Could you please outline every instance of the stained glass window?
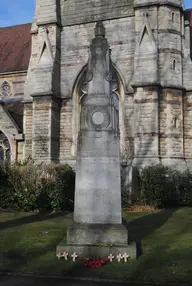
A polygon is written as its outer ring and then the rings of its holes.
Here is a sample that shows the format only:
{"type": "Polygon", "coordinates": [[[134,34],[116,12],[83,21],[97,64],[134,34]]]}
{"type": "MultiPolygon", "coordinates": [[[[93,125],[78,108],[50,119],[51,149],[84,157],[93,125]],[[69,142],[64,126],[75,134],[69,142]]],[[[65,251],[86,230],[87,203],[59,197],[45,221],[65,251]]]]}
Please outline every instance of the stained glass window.
{"type": "Polygon", "coordinates": [[[4,133],[0,131],[0,161],[10,161],[10,145],[8,140],[4,133]]]}
{"type": "Polygon", "coordinates": [[[2,146],[0,146],[0,161],[4,161],[4,150],[2,146]]]}
{"type": "Polygon", "coordinates": [[[11,94],[11,88],[8,82],[5,81],[2,85],[2,89],[1,87],[2,91],[1,94],[2,92],[2,96],[7,97],[5,96],[10,96],[11,94]]]}

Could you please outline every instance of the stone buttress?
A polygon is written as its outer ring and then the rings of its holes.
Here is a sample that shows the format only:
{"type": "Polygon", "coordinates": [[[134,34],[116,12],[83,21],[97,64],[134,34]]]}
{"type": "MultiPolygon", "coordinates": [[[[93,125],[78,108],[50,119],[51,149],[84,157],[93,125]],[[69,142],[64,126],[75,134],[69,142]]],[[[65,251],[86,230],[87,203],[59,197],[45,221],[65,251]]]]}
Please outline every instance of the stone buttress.
{"type": "Polygon", "coordinates": [[[184,90],[185,90],[183,79],[183,69],[182,65],[183,41],[184,33],[183,28],[183,1],[178,0],[176,1],[171,0],[165,1],[142,1],[134,0],[135,16],[135,23],[137,47],[135,52],[134,73],[133,79],[131,83],[134,89],[135,119],[135,124],[134,128],[135,136],[134,143],[135,147],[134,162],[133,164],[139,168],[143,166],[161,163],[173,167],[182,169],[186,168],[184,157],[183,111],[184,90]]]}
{"type": "Polygon", "coordinates": [[[59,162],[59,150],[60,106],[60,28],[60,15],[57,1],[53,0],[37,0],[35,18],[33,22],[31,33],[32,33],[32,51],[25,89],[25,124],[26,126],[28,121],[32,122],[32,130],[28,133],[26,129],[26,150],[28,150],[24,157],[31,155],[35,161],[54,162],[59,162]]]}

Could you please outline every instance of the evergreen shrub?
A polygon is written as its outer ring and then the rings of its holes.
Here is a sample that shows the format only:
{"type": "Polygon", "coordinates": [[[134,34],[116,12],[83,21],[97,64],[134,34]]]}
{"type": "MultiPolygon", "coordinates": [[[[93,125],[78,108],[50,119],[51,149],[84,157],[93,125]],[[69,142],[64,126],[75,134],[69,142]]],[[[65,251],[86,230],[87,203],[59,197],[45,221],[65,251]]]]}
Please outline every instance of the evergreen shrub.
{"type": "Polygon", "coordinates": [[[140,194],[139,199],[140,203],[144,204],[158,208],[172,207],[179,206],[192,206],[192,173],[189,172],[189,170],[183,172],[174,170],[170,168],[166,167],[162,165],[158,165],[154,166],[144,167],[140,172],[140,194]]]}
{"type": "Polygon", "coordinates": [[[0,171],[0,208],[13,208],[19,210],[29,211],[36,210],[44,211],[48,210],[63,211],[72,210],[74,202],[75,178],[75,172],[69,165],[35,164],[31,159],[21,164],[13,164],[9,166],[1,164],[0,171]]]}

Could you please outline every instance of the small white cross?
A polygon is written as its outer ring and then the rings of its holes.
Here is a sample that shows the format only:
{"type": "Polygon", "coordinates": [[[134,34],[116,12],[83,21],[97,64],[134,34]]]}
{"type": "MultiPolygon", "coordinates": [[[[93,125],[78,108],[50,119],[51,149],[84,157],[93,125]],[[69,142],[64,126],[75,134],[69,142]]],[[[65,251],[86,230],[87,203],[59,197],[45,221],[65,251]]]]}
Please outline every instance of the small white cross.
{"type": "Polygon", "coordinates": [[[123,258],[121,254],[117,255],[117,259],[119,263],[120,262],[122,258],[123,258]]]}
{"type": "Polygon", "coordinates": [[[126,253],[123,255],[123,257],[125,262],[127,262],[128,258],[130,258],[130,255],[126,253]]]}
{"type": "Polygon", "coordinates": [[[56,255],[59,260],[62,256],[62,254],[61,253],[57,253],[56,255]]]}
{"type": "Polygon", "coordinates": [[[63,256],[65,259],[66,260],[68,260],[68,254],[69,253],[65,252],[64,251],[63,256]]]}
{"type": "Polygon", "coordinates": [[[111,261],[109,262],[113,262],[114,257],[115,258],[111,253],[108,257],[108,259],[111,261]]]}
{"type": "Polygon", "coordinates": [[[74,253],[70,256],[73,258],[73,262],[75,262],[77,257],[79,256],[75,253],[74,253]]]}

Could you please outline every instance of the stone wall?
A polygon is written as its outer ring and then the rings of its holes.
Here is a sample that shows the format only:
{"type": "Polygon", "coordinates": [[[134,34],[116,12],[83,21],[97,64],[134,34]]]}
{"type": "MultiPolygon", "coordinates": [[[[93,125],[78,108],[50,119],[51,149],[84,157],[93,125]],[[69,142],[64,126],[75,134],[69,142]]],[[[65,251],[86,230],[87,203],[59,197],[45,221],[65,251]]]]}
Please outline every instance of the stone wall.
{"type": "MultiPolygon", "coordinates": [[[[133,92],[130,86],[131,77],[133,72],[134,52],[135,48],[134,33],[134,18],[133,17],[104,21],[106,31],[106,37],[112,51],[112,61],[120,76],[123,84],[123,90],[122,94],[120,115],[123,123],[121,130],[121,149],[124,157],[123,160],[128,160],[127,155],[130,159],[130,152],[132,156],[133,154],[132,132],[133,133],[131,121],[133,117],[133,101],[127,93],[128,91],[133,92]]],[[[94,31],[95,23],[86,23],[88,24],[77,25],[69,27],[64,27],[61,36],[61,97],[70,99],[78,95],[74,95],[74,89],[76,80],[84,66],[87,64],[88,58],[88,48],[94,35],[94,31]]],[[[70,100],[65,103],[67,105],[62,107],[61,116],[60,157],[61,161],[71,159],[73,158],[71,151],[72,144],[74,143],[72,139],[77,135],[72,133],[72,122],[68,124],[69,120],[72,118],[75,107],[70,100]],[[66,126],[63,129],[63,123],[65,119],[66,126]],[[67,113],[63,115],[65,111],[66,109],[67,113]]]]}
{"type": "Polygon", "coordinates": [[[167,4],[168,5],[172,5],[180,7],[182,6],[183,8],[183,0],[134,0],[134,6],[136,7],[140,7],[150,5],[163,5],[167,4]]]}
{"type": "MultiPolygon", "coordinates": [[[[35,18],[32,27],[32,52],[26,84],[25,100],[32,100],[29,94],[51,92],[55,95],[60,95],[62,99],[59,118],[59,108],[48,103],[44,103],[42,107],[43,113],[47,111],[45,123],[38,123],[42,115],[40,111],[32,110],[37,118],[33,118],[33,125],[43,124],[48,126],[48,132],[56,126],[56,122],[60,122],[60,128],[53,137],[57,137],[57,132],[60,132],[60,143],[59,147],[60,161],[74,163],[76,151],[76,139],[79,126],[78,119],[80,110],[79,103],[79,95],[77,89],[77,78],[81,77],[83,69],[88,61],[88,48],[94,36],[95,21],[102,20],[106,30],[106,36],[111,49],[113,64],[117,71],[122,83],[119,103],[120,109],[120,127],[122,164],[126,165],[159,162],[160,157],[166,162],[176,158],[182,160],[183,156],[190,156],[190,140],[188,131],[183,130],[183,121],[189,131],[188,119],[190,94],[185,99],[182,87],[192,88],[191,82],[192,64],[189,58],[189,39],[185,33],[190,29],[184,29],[184,18],[182,13],[183,1],[175,0],[158,1],[154,0],[131,1],[97,0],[60,1],[61,5],[57,5],[57,1],[51,0],[37,0],[37,6],[35,18]],[[54,59],[50,66],[49,74],[45,72],[43,64],[49,62],[50,51],[54,59]],[[53,111],[53,116],[48,115],[48,109],[53,111]],[[48,36],[44,33],[48,27],[48,36]],[[46,43],[46,50],[42,47],[46,43]]],[[[31,145],[32,135],[30,127],[32,123],[32,111],[29,103],[25,111],[26,118],[25,123],[27,152],[31,153],[31,145]]],[[[57,141],[52,140],[50,145],[53,151],[57,141]]]]}
{"type": "Polygon", "coordinates": [[[159,128],[158,105],[159,90],[155,87],[148,87],[142,88],[136,88],[134,98],[134,104],[135,102],[134,111],[134,132],[135,136],[134,141],[134,154],[135,156],[134,161],[134,165],[138,167],[142,167],[147,165],[151,163],[158,164],[159,150],[158,146],[159,128]]]}
{"type": "Polygon", "coordinates": [[[179,8],[162,6],[158,10],[158,17],[159,29],[158,33],[159,51],[159,66],[160,82],[162,86],[170,86],[181,87],[183,83],[182,80],[182,43],[181,39],[182,33],[181,25],[182,21],[181,13],[179,8]]]}
{"type": "Polygon", "coordinates": [[[192,169],[192,92],[188,92],[184,98],[184,152],[186,159],[187,164],[190,169],[192,169]]]}
{"type": "Polygon", "coordinates": [[[27,101],[24,106],[24,131],[23,131],[25,136],[24,149],[24,159],[26,159],[30,157],[32,158],[32,135],[33,117],[33,111],[32,104],[31,102],[27,103],[27,101]]]}
{"type": "MultiPolygon", "coordinates": [[[[130,94],[125,96],[125,98],[122,102],[123,108],[119,115],[120,117],[120,122],[122,122],[122,127],[120,124],[120,137],[121,157],[122,165],[131,165],[134,157],[134,101],[133,94],[130,94]],[[122,119],[121,121],[121,117],[122,115],[122,119]]],[[[121,105],[121,100],[120,103],[121,105]]]]}
{"type": "Polygon", "coordinates": [[[51,135],[50,133],[51,129],[50,123],[49,121],[51,104],[50,101],[39,99],[40,100],[35,100],[33,103],[33,118],[32,149],[32,156],[34,160],[41,161],[47,161],[50,156],[50,146],[49,139],[51,135]]]}
{"type": "MultiPolygon", "coordinates": [[[[64,27],[61,36],[61,97],[67,98],[72,96],[72,92],[74,84],[76,79],[83,67],[87,64],[88,58],[88,48],[92,40],[94,35],[94,31],[95,23],[90,23],[68,27],[64,27]]],[[[128,89],[133,70],[133,66],[135,45],[134,34],[135,36],[134,27],[134,18],[130,17],[114,20],[104,21],[104,25],[106,30],[106,38],[107,38],[112,51],[112,60],[114,64],[117,68],[127,88],[128,89]]]]}
{"type": "Polygon", "coordinates": [[[160,153],[163,164],[164,163],[175,167],[176,162],[180,161],[180,167],[178,164],[177,168],[182,168],[186,166],[183,160],[184,156],[183,125],[183,90],[166,89],[161,92],[160,109],[160,153]]]}
{"type": "Polygon", "coordinates": [[[50,163],[51,162],[58,162],[59,158],[58,159],[59,153],[58,155],[59,149],[59,128],[60,124],[59,119],[59,103],[55,102],[51,97],[42,97],[40,96],[33,99],[33,118],[32,141],[32,157],[37,161],[42,161],[50,163]]]}
{"type": "Polygon", "coordinates": [[[61,17],[63,26],[67,26],[87,23],[101,20],[122,18],[123,17],[133,16],[134,14],[133,4],[133,0],[88,0],[90,1],[82,0],[61,0],[61,17]]]}
{"type": "Polygon", "coordinates": [[[62,103],[60,117],[60,162],[67,162],[70,160],[71,160],[76,158],[72,158],[72,154],[71,150],[72,146],[72,100],[70,99],[68,100],[63,100],[62,103]]]}
{"type": "Polygon", "coordinates": [[[23,155],[24,143],[20,141],[18,141],[17,144],[17,156],[16,161],[18,162],[22,162],[23,160],[23,155]]]}

